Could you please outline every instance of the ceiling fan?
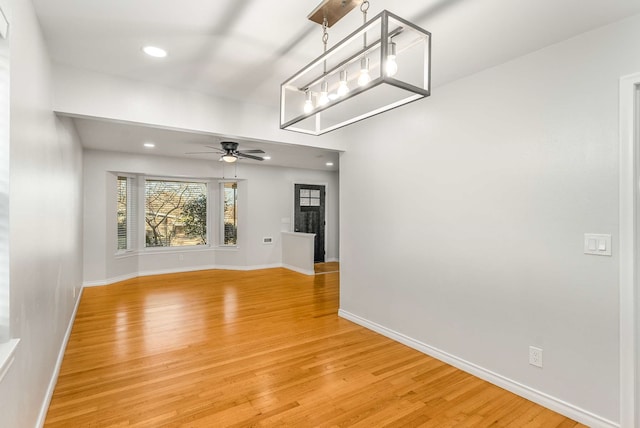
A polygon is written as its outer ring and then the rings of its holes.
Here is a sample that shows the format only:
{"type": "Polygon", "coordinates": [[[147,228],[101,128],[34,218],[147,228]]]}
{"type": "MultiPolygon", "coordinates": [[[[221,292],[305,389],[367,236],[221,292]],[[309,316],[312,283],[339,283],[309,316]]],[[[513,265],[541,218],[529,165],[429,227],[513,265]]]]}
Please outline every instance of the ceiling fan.
{"type": "Polygon", "coordinates": [[[239,144],[235,142],[222,141],[221,144],[222,149],[211,146],[204,146],[216,151],[198,152],[190,152],[185,154],[221,153],[222,157],[218,160],[230,163],[236,162],[239,159],[250,159],[260,161],[264,161],[263,157],[251,155],[254,154],[264,154],[264,150],[256,149],[239,151],[238,148],[239,144]]]}

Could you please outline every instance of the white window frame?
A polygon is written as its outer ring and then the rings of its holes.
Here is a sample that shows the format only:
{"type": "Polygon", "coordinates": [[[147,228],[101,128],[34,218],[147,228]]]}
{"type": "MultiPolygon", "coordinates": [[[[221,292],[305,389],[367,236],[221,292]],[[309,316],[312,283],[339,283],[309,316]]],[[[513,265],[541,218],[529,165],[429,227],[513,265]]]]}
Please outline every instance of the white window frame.
{"type": "MultiPolygon", "coordinates": [[[[2,54],[5,58],[4,64],[0,71],[0,94],[2,94],[0,108],[0,151],[2,152],[0,168],[0,383],[14,360],[15,352],[20,339],[11,338],[10,319],[10,290],[9,237],[9,182],[10,170],[9,121],[9,78],[10,52],[8,35],[4,34],[0,39],[2,54]]],[[[8,23],[8,19],[0,9],[3,19],[8,23]]]]}
{"type": "MultiPolygon", "coordinates": [[[[126,178],[127,182],[126,191],[127,192],[126,199],[126,221],[127,225],[126,234],[126,248],[124,249],[117,248],[118,244],[118,239],[116,242],[116,254],[118,255],[130,253],[136,250],[136,237],[138,228],[136,226],[138,222],[137,216],[136,214],[138,210],[136,208],[138,203],[137,192],[137,178],[135,175],[120,173],[116,173],[116,183],[120,177],[126,178]]],[[[116,236],[117,234],[117,223],[116,225],[116,236]]]]}
{"type": "Polygon", "coordinates": [[[619,159],[620,169],[619,186],[620,190],[619,207],[619,260],[620,351],[620,426],[636,427],[640,426],[640,411],[637,406],[640,401],[640,344],[636,336],[640,330],[640,287],[638,283],[638,243],[640,239],[640,228],[637,218],[639,211],[640,191],[638,187],[640,156],[640,121],[637,116],[640,109],[640,73],[621,77],[619,85],[619,114],[620,148],[619,159]]]}
{"type": "MultiPolygon", "coordinates": [[[[219,191],[220,192],[219,201],[220,205],[218,209],[219,217],[219,239],[218,246],[224,248],[237,248],[239,241],[239,235],[237,224],[236,227],[236,244],[225,244],[224,240],[225,238],[225,221],[224,217],[225,199],[225,183],[235,183],[237,191],[239,191],[240,180],[219,180],[219,191]]],[[[238,202],[238,195],[236,195],[236,207],[238,202]]],[[[237,214],[235,218],[238,218],[237,214]]]]}

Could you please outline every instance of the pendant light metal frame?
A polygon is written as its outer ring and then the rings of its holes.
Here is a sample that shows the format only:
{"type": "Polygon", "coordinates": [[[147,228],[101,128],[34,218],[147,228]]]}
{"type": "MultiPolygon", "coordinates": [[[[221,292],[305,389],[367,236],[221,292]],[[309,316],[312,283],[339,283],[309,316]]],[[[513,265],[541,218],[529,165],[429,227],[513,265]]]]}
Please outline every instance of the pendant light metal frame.
{"type": "Polygon", "coordinates": [[[348,36],[281,84],[280,117],[280,128],[313,135],[320,135],[431,95],[431,33],[384,9],[383,11],[359,27],[348,36]],[[330,76],[339,75],[349,64],[360,63],[360,59],[369,58],[368,54],[379,50],[380,54],[375,63],[380,69],[378,74],[365,86],[350,87],[348,93],[324,105],[316,105],[311,112],[305,114],[302,107],[311,87],[325,81],[330,76]],[[389,52],[389,43],[394,42],[394,38],[409,30],[416,34],[418,39],[414,44],[420,43],[424,47],[423,58],[421,82],[406,82],[398,76],[387,76],[385,72],[385,62],[389,52]],[[408,96],[392,103],[375,107],[364,113],[358,113],[354,116],[333,124],[323,125],[323,113],[334,107],[375,88],[381,85],[388,85],[407,92],[408,96]],[[364,36],[365,40],[367,33],[372,34],[372,28],[376,32],[379,25],[379,37],[342,59],[334,59],[347,44],[356,43],[364,36]],[[327,70],[325,66],[329,57],[336,63],[327,70]],[[394,21],[394,28],[390,30],[389,19],[394,21]],[[320,73],[311,74],[319,67],[323,68],[320,73]],[[306,127],[299,124],[306,120],[306,127]]]}

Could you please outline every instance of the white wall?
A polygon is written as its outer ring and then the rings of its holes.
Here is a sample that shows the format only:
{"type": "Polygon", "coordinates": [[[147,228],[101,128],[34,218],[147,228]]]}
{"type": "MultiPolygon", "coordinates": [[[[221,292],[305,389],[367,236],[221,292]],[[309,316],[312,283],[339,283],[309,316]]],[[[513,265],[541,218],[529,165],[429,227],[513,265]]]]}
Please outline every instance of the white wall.
{"type": "Polygon", "coordinates": [[[281,235],[282,245],[282,262],[284,267],[308,275],[314,275],[314,246],[315,234],[311,233],[305,233],[284,231],[281,235]]]}
{"type": "MultiPolygon", "coordinates": [[[[9,95],[10,91],[10,51],[9,40],[0,37],[0,344],[10,339],[9,320],[9,202],[9,169],[10,141],[9,128],[10,115],[9,111],[10,107],[9,95]]],[[[10,17],[10,12],[8,0],[0,0],[0,6],[6,16],[10,17]]]]}
{"type": "Polygon", "coordinates": [[[341,310],[401,334],[551,396],[610,421],[619,421],[618,258],[618,78],[640,70],[640,15],[586,34],[434,90],[432,97],[351,127],[352,140],[341,158],[341,310]],[[614,245],[613,258],[583,255],[583,233],[612,233],[614,245]],[[539,369],[528,364],[528,345],[544,348],[544,369],[539,369]],[[389,158],[390,144],[408,154],[401,161],[389,158]],[[390,169],[394,162],[393,174],[379,174],[390,169]]]}
{"type": "MultiPolygon", "coordinates": [[[[338,174],[334,172],[251,165],[248,161],[238,164],[239,194],[239,241],[237,249],[219,248],[201,248],[170,251],[147,250],[130,256],[122,257],[116,255],[116,177],[118,172],[141,174],[153,176],[211,178],[217,181],[222,175],[222,163],[199,160],[137,155],[102,151],[86,150],[84,154],[85,213],[84,246],[84,282],[88,285],[103,284],[140,274],[225,267],[240,269],[275,266],[282,264],[280,234],[284,226],[281,219],[293,217],[293,182],[327,183],[327,259],[338,259],[338,174]],[[262,245],[262,237],[274,237],[273,245],[262,245]]],[[[215,210],[219,209],[218,188],[214,183],[211,203],[215,210]]],[[[215,234],[218,230],[216,224],[210,226],[209,231],[214,234],[212,242],[219,242],[215,234]]],[[[226,165],[226,178],[234,178],[233,168],[226,165]]]]}
{"type": "Polygon", "coordinates": [[[279,130],[279,109],[273,105],[268,107],[179,90],[155,84],[130,80],[60,65],[54,66],[55,102],[54,110],[67,115],[88,116],[142,123],[163,127],[200,131],[229,136],[238,136],[254,139],[306,145],[339,150],[343,148],[342,141],[336,134],[319,137],[279,130]]]}
{"type": "Polygon", "coordinates": [[[36,17],[29,1],[13,1],[12,6],[11,40],[10,198],[10,256],[11,334],[22,339],[16,352],[16,359],[0,386],[0,427],[32,427],[36,425],[72,313],[82,280],[82,154],[76,133],[68,119],[58,120],[52,111],[50,65],[36,17]]]}

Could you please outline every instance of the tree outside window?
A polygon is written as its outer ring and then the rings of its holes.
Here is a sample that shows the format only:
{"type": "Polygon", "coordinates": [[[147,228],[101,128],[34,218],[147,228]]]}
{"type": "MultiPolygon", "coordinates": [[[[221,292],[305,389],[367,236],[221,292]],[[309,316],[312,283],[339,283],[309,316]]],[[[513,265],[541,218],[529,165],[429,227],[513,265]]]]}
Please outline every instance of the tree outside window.
{"type": "Polygon", "coordinates": [[[190,246],[207,244],[207,188],[206,183],[159,180],[145,180],[145,237],[146,247],[190,246]]]}
{"type": "Polygon", "coordinates": [[[127,229],[128,217],[127,213],[128,195],[128,188],[127,177],[118,176],[117,181],[118,190],[117,209],[117,250],[128,250],[127,229]]]}
{"type": "Polygon", "coordinates": [[[224,199],[223,210],[224,227],[223,240],[223,245],[237,245],[237,230],[238,224],[237,201],[237,182],[224,182],[222,185],[224,199]]]}
{"type": "Polygon", "coordinates": [[[204,194],[200,194],[196,198],[186,202],[183,209],[183,218],[185,235],[191,238],[199,238],[201,244],[206,244],[207,240],[207,230],[206,226],[207,212],[207,199],[204,194]]]}

